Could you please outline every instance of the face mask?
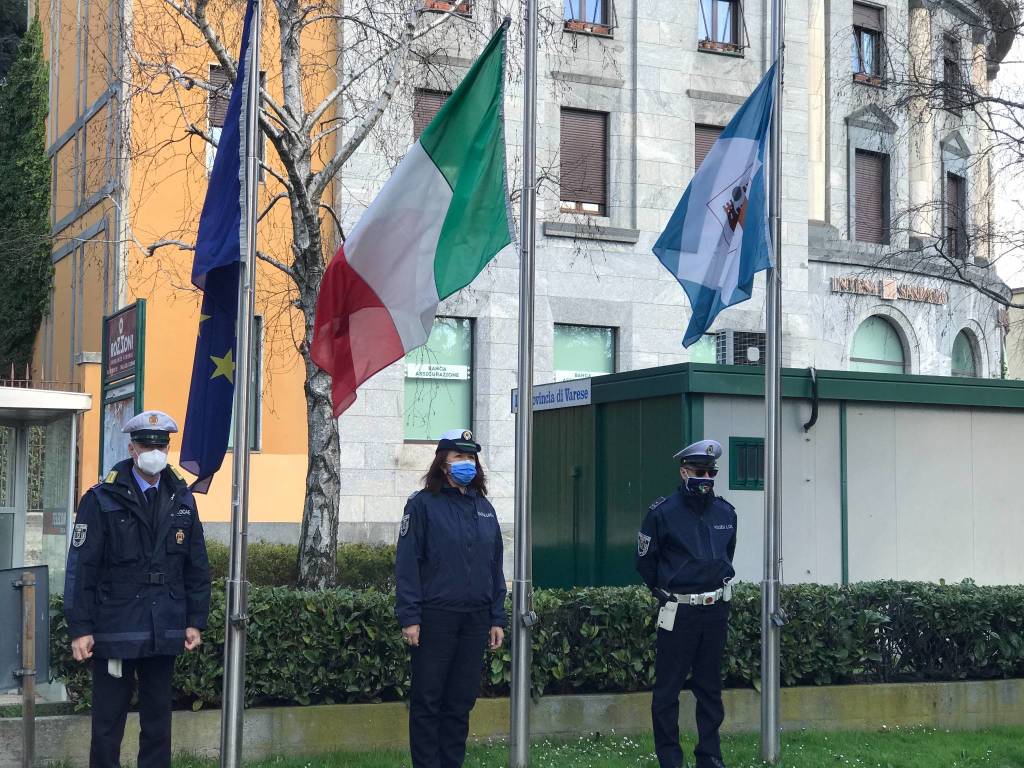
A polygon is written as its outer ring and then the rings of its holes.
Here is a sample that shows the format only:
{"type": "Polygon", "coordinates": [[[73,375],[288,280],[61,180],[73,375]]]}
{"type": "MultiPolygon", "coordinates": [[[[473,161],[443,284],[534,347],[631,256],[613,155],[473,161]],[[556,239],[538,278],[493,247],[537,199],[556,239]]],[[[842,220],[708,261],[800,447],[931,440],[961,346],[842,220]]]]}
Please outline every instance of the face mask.
{"type": "Polygon", "coordinates": [[[700,495],[707,495],[713,492],[715,482],[713,478],[688,477],[685,484],[688,491],[700,495]]]}
{"type": "Polygon", "coordinates": [[[141,471],[151,475],[159,474],[167,465],[167,454],[160,450],[151,450],[139,454],[135,461],[137,466],[141,471]]]}
{"type": "Polygon", "coordinates": [[[475,462],[466,460],[450,463],[450,473],[453,480],[460,485],[465,486],[471,483],[476,476],[477,472],[475,462]]]}

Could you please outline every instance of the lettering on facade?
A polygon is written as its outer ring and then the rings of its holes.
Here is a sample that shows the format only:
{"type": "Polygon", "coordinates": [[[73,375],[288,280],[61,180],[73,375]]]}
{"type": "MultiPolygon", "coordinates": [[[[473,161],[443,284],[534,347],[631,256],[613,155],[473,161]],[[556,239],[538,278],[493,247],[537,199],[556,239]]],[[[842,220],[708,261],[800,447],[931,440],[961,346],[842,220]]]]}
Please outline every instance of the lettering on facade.
{"type": "Polygon", "coordinates": [[[887,301],[903,300],[940,305],[947,304],[948,298],[946,291],[921,285],[901,283],[891,279],[870,279],[853,276],[831,277],[831,292],[840,293],[877,296],[887,301]]]}

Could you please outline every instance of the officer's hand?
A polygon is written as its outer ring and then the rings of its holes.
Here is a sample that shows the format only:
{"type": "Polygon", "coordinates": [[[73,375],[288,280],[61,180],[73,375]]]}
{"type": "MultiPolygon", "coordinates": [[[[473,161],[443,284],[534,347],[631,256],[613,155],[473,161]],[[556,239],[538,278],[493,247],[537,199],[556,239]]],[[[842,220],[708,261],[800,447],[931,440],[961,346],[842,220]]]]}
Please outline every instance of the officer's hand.
{"type": "Polygon", "coordinates": [[[199,647],[202,642],[201,631],[192,627],[188,627],[186,630],[185,648],[187,651],[191,651],[199,647]]]}
{"type": "Polygon", "coordinates": [[[410,646],[415,647],[419,646],[420,629],[420,625],[416,624],[401,628],[404,641],[410,646]]]}
{"type": "Polygon", "coordinates": [[[502,646],[504,637],[504,631],[502,627],[494,626],[490,628],[489,639],[489,648],[492,650],[498,649],[502,646]]]}
{"type": "Polygon", "coordinates": [[[79,662],[84,661],[92,657],[92,652],[94,644],[94,640],[92,635],[84,635],[73,640],[71,644],[74,659],[79,662]]]}

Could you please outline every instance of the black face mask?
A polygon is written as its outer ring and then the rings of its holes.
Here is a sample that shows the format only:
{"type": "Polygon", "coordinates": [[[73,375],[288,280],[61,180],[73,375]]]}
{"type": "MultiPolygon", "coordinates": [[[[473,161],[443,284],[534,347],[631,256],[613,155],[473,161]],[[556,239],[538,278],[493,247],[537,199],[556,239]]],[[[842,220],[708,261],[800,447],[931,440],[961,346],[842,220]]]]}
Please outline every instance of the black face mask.
{"type": "Polygon", "coordinates": [[[685,482],[685,486],[688,491],[697,495],[707,497],[713,493],[715,482],[714,478],[706,477],[688,477],[685,482]]]}

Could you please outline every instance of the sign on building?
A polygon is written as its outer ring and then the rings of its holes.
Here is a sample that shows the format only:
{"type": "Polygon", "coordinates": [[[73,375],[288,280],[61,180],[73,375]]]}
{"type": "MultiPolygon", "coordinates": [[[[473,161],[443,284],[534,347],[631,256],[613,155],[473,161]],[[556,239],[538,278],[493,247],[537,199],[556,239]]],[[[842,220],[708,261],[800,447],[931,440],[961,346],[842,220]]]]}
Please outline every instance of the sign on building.
{"type": "MultiPolygon", "coordinates": [[[[590,378],[569,381],[563,381],[533,386],[533,411],[541,411],[590,405],[592,388],[590,378]]],[[[511,409],[514,414],[518,411],[518,389],[513,389],[511,393],[511,409]]]]}
{"type": "Polygon", "coordinates": [[[104,318],[102,364],[102,427],[100,435],[100,477],[104,476],[113,465],[127,456],[128,436],[121,431],[126,422],[143,409],[143,379],[145,327],[145,299],[104,318]]]}

